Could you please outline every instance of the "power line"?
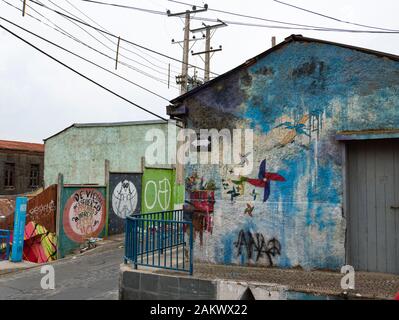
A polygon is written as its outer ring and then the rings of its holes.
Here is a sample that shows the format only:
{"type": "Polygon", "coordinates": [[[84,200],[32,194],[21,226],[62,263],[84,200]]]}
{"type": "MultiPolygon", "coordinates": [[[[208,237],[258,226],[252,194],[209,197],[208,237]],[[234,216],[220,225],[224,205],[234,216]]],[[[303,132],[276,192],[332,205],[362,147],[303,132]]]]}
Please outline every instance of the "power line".
{"type": "MultiPolygon", "coordinates": [[[[72,39],[84,45],[92,50],[105,56],[109,58],[110,57],[106,55],[94,48],[88,45],[84,42],[78,39],[55,24],[49,19],[37,11],[33,8],[31,6],[27,5],[30,8],[35,12],[48,21],[53,24],[58,28],[68,35],[72,39]]],[[[156,77],[131,65],[121,61],[120,63],[137,72],[156,81],[166,84],[165,80],[156,77]]],[[[91,37],[100,43],[108,49],[115,53],[115,51],[111,48],[110,48],[91,34],[86,30],[79,25],[78,25],[73,21],[69,21],[71,22],[86,33],[91,37]]],[[[8,1],[3,0],[3,1],[12,6],[12,5],[7,2],[8,1]]],[[[114,60],[114,57],[110,59],[114,60]]],[[[137,62],[134,59],[133,62],[137,62]]],[[[133,59],[129,59],[127,60],[131,60],[133,59]]]]}
{"type": "MultiPolygon", "coordinates": [[[[97,53],[102,55],[110,60],[115,61],[115,58],[110,56],[91,46],[85,42],[77,38],[60,27],[54,23],[49,19],[42,14],[31,7],[27,3],[27,7],[28,7],[40,16],[48,21],[53,24],[55,28],[28,13],[25,14],[32,18],[44,24],[48,27],[58,32],[67,37],[97,53]]],[[[158,78],[135,67],[123,61],[120,61],[120,64],[128,68],[145,76],[154,80],[163,83],[161,84],[166,84],[165,80],[158,78]]],[[[5,0],[1,0],[17,10],[21,11],[21,9],[11,4],[5,0]]],[[[174,85],[173,88],[178,89],[174,85]]]]}
{"type": "MultiPolygon", "coordinates": [[[[106,48],[111,51],[115,54],[116,52],[115,50],[107,45],[82,27],[75,22],[68,19],[68,20],[86,33],[106,48]]],[[[160,71],[144,64],[138,61],[126,56],[122,54],[120,54],[120,56],[130,61],[138,64],[153,71],[162,75],[164,75],[168,76],[169,75],[164,72],[160,71]]],[[[72,13],[58,5],[51,0],[48,0],[49,2],[61,10],[62,10],[68,14],[72,15],[73,17],[79,19],[80,21],[84,21],[72,13]]],[[[116,45],[116,42],[112,44],[116,45]]]]}
{"type": "MultiPolygon", "coordinates": [[[[56,13],[59,15],[64,16],[77,22],[93,29],[101,32],[115,38],[119,38],[120,37],[116,35],[106,31],[100,29],[86,22],[81,21],[65,14],[49,7],[36,1],[32,0],[29,1],[37,5],[47,9],[56,13]]],[[[149,48],[134,42],[121,37],[120,39],[127,43],[137,47],[153,53],[164,57],[177,62],[182,63],[182,61],[173,57],[160,52],[149,48]]],[[[190,64],[187,65],[201,70],[205,70],[203,68],[190,64]]],[[[212,72],[213,74],[217,75],[219,75],[213,72],[212,72]]]]}
{"type": "Polygon", "coordinates": [[[379,30],[388,31],[398,32],[399,30],[391,29],[384,28],[367,25],[365,25],[353,22],[343,20],[330,16],[320,13],[307,9],[297,6],[281,1],[277,0],[273,0],[274,2],[287,6],[306,12],[323,17],[332,20],[342,23],[368,28],[379,30]]]}
{"type": "MultiPolygon", "coordinates": [[[[69,5],[79,12],[88,19],[103,30],[109,32],[106,28],[98,23],[93,19],[68,0],[65,0],[69,5]]],[[[151,64],[159,68],[164,70],[168,70],[168,68],[159,66],[153,63],[146,58],[135,52],[121,45],[120,47],[125,50],[137,56],[151,64]]],[[[137,48],[135,49],[146,55],[152,59],[157,61],[166,65],[170,64],[169,63],[161,60],[149,54],[144,52],[137,48]]],[[[112,44],[116,45],[116,42],[106,35],[98,31],[97,31],[100,35],[112,43],[112,44]]],[[[171,68],[173,73],[178,74],[178,72],[174,71],[173,72],[174,66],[173,69],[171,68]]]]}
{"type": "Polygon", "coordinates": [[[28,30],[9,20],[0,16],[0,20],[1,19],[14,26],[50,44],[54,46],[87,62],[101,69],[122,79],[148,92],[164,100],[169,102],[170,100],[134,82],[120,75],[109,70],[94,62],[87,59],[82,56],[67,49],[33,32],[28,30]]]}
{"type": "Polygon", "coordinates": [[[141,106],[122,96],[110,89],[102,85],[94,80],[83,74],[71,67],[49,54],[44,51],[28,41],[24,39],[20,36],[16,34],[2,25],[0,23],[0,28],[1,28],[30,46],[41,53],[63,66],[68,69],[80,76],[96,85],[101,88],[114,95],[126,102],[154,116],[167,122],[168,122],[168,120],[157,114],[141,106]]]}
{"type": "MultiPolygon", "coordinates": [[[[234,21],[230,21],[223,19],[226,24],[236,25],[268,28],[275,29],[301,30],[310,31],[337,32],[357,33],[386,34],[398,34],[399,30],[386,29],[368,26],[370,28],[377,29],[381,31],[350,29],[335,28],[314,26],[310,25],[298,24],[289,22],[274,20],[247,15],[232,12],[216,9],[212,9],[208,8],[208,11],[213,11],[247,18],[252,19],[260,20],[288,25],[289,26],[284,26],[266,25],[250,23],[234,21]],[[288,27],[290,26],[299,26],[297,27],[288,27]]],[[[191,6],[192,4],[180,1],[172,0],[168,0],[168,1],[191,6]]],[[[201,18],[196,18],[199,20],[203,20],[213,22],[217,22],[217,19],[201,18]]],[[[355,24],[364,27],[364,25],[355,24]]],[[[88,0],[80,0],[83,1],[90,1],[88,0]]]]}
{"type": "MultiPolygon", "coordinates": [[[[208,11],[222,13],[231,15],[241,17],[258,20],[269,22],[284,24],[294,26],[310,28],[318,28],[323,29],[322,27],[314,26],[313,25],[299,24],[288,22],[258,17],[242,14],[223,10],[217,9],[213,9],[208,7],[208,11]]],[[[189,6],[193,6],[194,4],[173,0],[167,0],[170,2],[189,6]]]]}

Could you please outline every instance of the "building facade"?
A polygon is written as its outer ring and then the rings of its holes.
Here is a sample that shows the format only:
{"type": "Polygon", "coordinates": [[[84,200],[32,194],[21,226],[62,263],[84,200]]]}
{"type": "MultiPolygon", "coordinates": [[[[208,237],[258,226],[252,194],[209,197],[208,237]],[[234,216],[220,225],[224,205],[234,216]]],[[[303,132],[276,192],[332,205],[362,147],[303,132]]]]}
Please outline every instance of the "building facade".
{"type": "Polygon", "coordinates": [[[170,117],[183,120],[188,127],[196,131],[203,129],[253,129],[253,149],[240,155],[241,161],[237,163],[221,163],[217,165],[190,164],[185,167],[186,198],[192,198],[201,191],[215,196],[207,226],[199,230],[202,240],[196,242],[196,257],[204,262],[294,268],[338,270],[346,264],[351,264],[358,270],[399,273],[399,87],[399,57],[356,47],[292,35],[283,42],[240,66],[173,100],[167,111],[170,117]],[[244,171],[250,160],[254,167],[250,173],[244,171]]]}
{"type": "Polygon", "coordinates": [[[63,173],[65,184],[92,184],[105,185],[106,181],[106,176],[105,160],[109,160],[109,166],[108,171],[117,173],[142,172],[142,159],[145,155],[146,149],[152,142],[145,139],[148,132],[163,132],[166,137],[169,123],[162,121],[144,121],[117,123],[83,124],[75,124],[45,140],[45,148],[46,152],[45,161],[45,171],[44,178],[46,187],[57,182],[58,173],[63,173]]]}
{"type": "Polygon", "coordinates": [[[29,143],[14,141],[10,141],[0,140],[0,195],[15,195],[30,192],[43,186],[44,158],[44,144],[29,143]]]}

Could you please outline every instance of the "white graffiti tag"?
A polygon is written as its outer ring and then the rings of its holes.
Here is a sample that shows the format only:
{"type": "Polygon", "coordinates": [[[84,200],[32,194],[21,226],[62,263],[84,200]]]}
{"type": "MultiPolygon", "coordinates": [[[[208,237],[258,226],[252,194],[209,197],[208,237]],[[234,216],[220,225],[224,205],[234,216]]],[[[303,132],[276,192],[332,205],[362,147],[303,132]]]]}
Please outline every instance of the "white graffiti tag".
{"type": "Polygon", "coordinates": [[[158,185],[155,181],[151,180],[146,183],[144,190],[144,199],[146,207],[149,211],[155,208],[157,204],[163,210],[167,210],[169,207],[171,199],[171,185],[170,181],[166,178],[162,180],[158,181],[158,185]]]}

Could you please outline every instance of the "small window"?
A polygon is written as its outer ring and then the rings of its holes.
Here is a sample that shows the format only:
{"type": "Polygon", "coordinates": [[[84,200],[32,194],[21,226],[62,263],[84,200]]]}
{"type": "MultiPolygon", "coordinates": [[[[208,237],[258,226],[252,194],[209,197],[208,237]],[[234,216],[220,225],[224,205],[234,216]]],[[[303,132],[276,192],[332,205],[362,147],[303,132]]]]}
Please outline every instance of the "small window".
{"type": "Polygon", "coordinates": [[[15,188],[15,164],[13,163],[5,163],[4,172],[4,187],[7,189],[11,189],[15,188]]]}
{"type": "Polygon", "coordinates": [[[212,150],[212,143],[211,136],[205,137],[201,137],[201,133],[197,133],[197,151],[198,153],[203,152],[211,152],[212,150]]]}
{"type": "Polygon", "coordinates": [[[39,186],[40,172],[40,166],[37,164],[33,164],[31,165],[30,176],[30,180],[29,187],[31,188],[35,188],[39,186]]]}

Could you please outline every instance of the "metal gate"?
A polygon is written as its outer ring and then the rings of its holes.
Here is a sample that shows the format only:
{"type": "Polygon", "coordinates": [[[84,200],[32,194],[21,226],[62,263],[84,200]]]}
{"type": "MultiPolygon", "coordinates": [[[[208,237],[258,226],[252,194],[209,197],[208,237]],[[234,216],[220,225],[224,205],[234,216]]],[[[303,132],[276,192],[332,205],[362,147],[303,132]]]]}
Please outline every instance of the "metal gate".
{"type": "Polygon", "coordinates": [[[109,184],[109,209],[108,234],[110,235],[123,233],[125,228],[125,220],[126,216],[130,216],[136,213],[139,213],[141,209],[141,195],[142,173],[110,173],[109,184]]]}
{"type": "Polygon", "coordinates": [[[399,140],[390,139],[388,140],[372,140],[351,142],[347,143],[348,157],[347,169],[348,185],[348,256],[349,262],[356,270],[391,273],[399,274],[399,140]]]}

